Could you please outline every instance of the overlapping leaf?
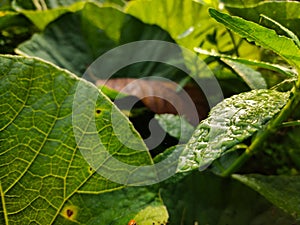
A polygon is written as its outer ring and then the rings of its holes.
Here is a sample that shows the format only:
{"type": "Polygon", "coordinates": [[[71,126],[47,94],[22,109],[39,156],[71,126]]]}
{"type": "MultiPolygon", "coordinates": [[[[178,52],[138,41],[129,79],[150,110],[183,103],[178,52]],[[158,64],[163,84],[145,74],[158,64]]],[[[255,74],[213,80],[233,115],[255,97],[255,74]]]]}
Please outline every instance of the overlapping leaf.
{"type": "MultiPolygon", "coordinates": [[[[184,1],[168,0],[163,1],[157,0],[150,1],[144,0],[136,0],[128,3],[125,9],[127,13],[136,17],[146,23],[158,25],[168,32],[177,43],[189,49],[201,46],[201,47],[209,50],[214,49],[221,52],[232,51],[236,48],[235,44],[241,41],[237,36],[232,37],[229,32],[211,19],[207,12],[208,6],[204,4],[205,1],[182,0],[184,1]]],[[[250,45],[243,40],[239,47],[239,52],[240,56],[246,56],[252,58],[258,58],[258,52],[256,47],[250,45]]]]}
{"type": "Polygon", "coordinates": [[[294,32],[299,36],[300,35],[299,30],[300,13],[299,10],[300,3],[296,1],[259,1],[259,3],[253,4],[246,3],[246,5],[244,1],[236,4],[225,3],[226,7],[232,14],[257,23],[261,23],[275,28],[277,31],[282,32],[267,21],[261,18],[262,14],[267,16],[275,20],[294,32]]]}
{"type": "Polygon", "coordinates": [[[235,145],[242,142],[264,126],[285,104],[288,98],[288,94],[269,90],[265,90],[261,89],[236,95],[224,100],[212,109],[208,118],[202,121],[196,129],[192,137],[189,141],[179,160],[178,171],[187,171],[198,168],[203,169],[207,168],[211,163],[235,145]]]}
{"type": "Polygon", "coordinates": [[[300,63],[300,50],[291,38],[286,37],[277,35],[275,31],[264,27],[253,22],[248,21],[238,17],[234,17],[217,11],[218,10],[210,9],[209,11],[212,17],[216,19],[218,22],[222,23],[227,27],[240,35],[245,38],[249,41],[254,41],[256,44],[273,51],[284,58],[289,63],[294,66],[299,67],[300,63]]]}
{"type": "MultiPolygon", "coordinates": [[[[27,55],[39,57],[51,62],[76,74],[81,77],[90,64],[101,55],[105,52],[119,45],[130,42],[142,40],[151,40],[153,39],[173,42],[168,33],[157,27],[145,24],[129,15],[114,7],[108,6],[100,6],[93,3],[86,3],[85,7],[81,10],[73,14],[68,14],[63,16],[51,24],[40,34],[35,34],[30,41],[24,43],[18,47],[17,54],[27,55]],[[68,32],[64,31],[68,26],[68,32]]],[[[173,78],[177,70],[168,66],[153,62],[137,63],[118,72],[124,77],[130,76],[137,77],[154,75],[159,76],[165,75],[173,78]]],[[[112,63],[118,64],[118,60],[123,61],[124,59],[113,58],[112,63]]]]}

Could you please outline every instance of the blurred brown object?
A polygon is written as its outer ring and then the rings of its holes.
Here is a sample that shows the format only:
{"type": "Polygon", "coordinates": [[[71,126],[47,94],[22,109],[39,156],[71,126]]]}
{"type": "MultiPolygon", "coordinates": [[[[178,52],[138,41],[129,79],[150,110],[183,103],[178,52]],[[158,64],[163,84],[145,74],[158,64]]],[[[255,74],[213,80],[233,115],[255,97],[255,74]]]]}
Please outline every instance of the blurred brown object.
{"type": "Polygon", "coordinates": [[[145,106],[155,113],[160,114],[166,113],[184,115],[191,124],[196,125],[208,115],[209,107],[206,99],[200,88],[194,84],[187,84],[185,87],[178,90],[179,85],[172,81],[150,80],[146,79],[124,78],[114,78],[116,79],[103,80],[99,79],[96,83],[97,86],[105,86],[125,94],[135,96],[141,100],[145,106]]]}

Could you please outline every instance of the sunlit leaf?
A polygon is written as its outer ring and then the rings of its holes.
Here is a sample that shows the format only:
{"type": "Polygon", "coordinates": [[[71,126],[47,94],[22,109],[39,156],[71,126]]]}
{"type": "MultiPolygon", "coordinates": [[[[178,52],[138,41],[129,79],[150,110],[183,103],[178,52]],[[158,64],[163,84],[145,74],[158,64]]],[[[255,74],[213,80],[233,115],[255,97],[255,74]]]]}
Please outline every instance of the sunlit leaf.
{"type": "MultiPolygon", "coordinates": [[[[114,173],[112,168],[105,166],[110,160],[104,158],[106,151],[115,156],[121,162],[131,165],[151,164],[151,160],[145,145],[125,116],[120,113],[112,103],[96,87],[68,72],[38,59],[12,56],[1,56],[0,65],[0,146],[1,162],[0,175],[1,183],[0,188],[2,203],[1,220],[9,224],[29,224],[33,221],[40,224],[51,224],[59,215],[63,213],[69,199],[76,194],[99,194],[121,188],[125,185],[115,183],[97,173],[98,169],[112,170],[110,174],[114,173]],[[133,150],[118,139],[119,133],[124,127],[130,130],[127,134],[131,133],[131,144],[135,144],[138,150],[133,150]],[[105,165],[97,165],[88,160],[88,155],[83,156],[82,146],[84,145],[85,135],[88,135],[85,151],[89,152],[94,160],[106,160],[105,165]],[[112,129],[112,113],[118,120],[118,124],[121,128],[116,130],[112,129]],[[97,101],[92,105],[91,111],[86,107],[92,96],[96,97],[97,101]],[[80,96],[82,101],[75,103],[75,98],[79,93],[76,88],[81,85],[80,96]],[[85,108],[76,114],[71,109],[77,105],[85,108]],[[93,131],[86,125],[96,123],[97,129],[93,131]],[[96,136],[101,145],[96,142],[90,142],[92,135],[96,136]],[[99,153],[95,146],[102,147],[99,153]],[[80,128],[80,121],[84,123],[80,128]],[[93,154],[98,154],[96,158],[93,154]],[[88,133],[85,129],[89,129],[88,133]]],[[[75,205],[70,210],[75,212],[69,214],[70,219],[75,218],[76,209],[80,215],[80,206],[75,205]]],[[[132,171],[122,171],[122,167],[119,172],[124,175],[125,180],[132,171]]]]}
{"type": "Polygon", "coordinates": [[[288,94],[269,90],[265,90],[261,89],[236,95],[224,100],[212,109],[208,118],[202,121],[196,129],[192,137],[189,141],[179,160],[178,171],[187,171],[199,168],[202,170],[207,168],[213,161],[221,156],[229,149],[235,145],[242,142],[259,130],[284,106],[288,98],[288,94]]]}
{"type": "Polygon", "coordinates": [[[284,58],[288,62],[292,65],[299,67],[300,61],[300,50],[297,46],[292,39],[282,36],[277,35],[275,31],[264,27],[253,22],[247,21],[243,19],[238,17],[234,17],[217,11],[213,9],[209,9],[210,14],[214,18],[219,22],[223,24],[230,29],[245,38],[249,41],[254,41],[256,44],[273,51],[284,58]]]}

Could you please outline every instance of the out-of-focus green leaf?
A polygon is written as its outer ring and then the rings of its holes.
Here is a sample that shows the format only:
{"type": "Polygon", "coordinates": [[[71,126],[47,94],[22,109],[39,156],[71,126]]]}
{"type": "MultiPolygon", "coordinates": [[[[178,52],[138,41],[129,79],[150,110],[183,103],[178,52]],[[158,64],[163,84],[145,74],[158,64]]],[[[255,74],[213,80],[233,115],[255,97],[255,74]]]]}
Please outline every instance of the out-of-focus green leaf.
{"type": "Polygon", "coordinates": [[[249,45],[246,41],[242,41],[239,37],[231,34],[223,27],[211,19],[207,12],[208,6],[192,0],[184,0],[180,1],[174,0],[154,0],[150,1],[146,0],[136,0],[128,3],[125,9],[126,12],[140,19],[146,23],[158,25],[170,33],[171,37],[180,45],[192,50],[195,47],[199,47],[210,50],[214,49],[220,52],[226,52],[230,51],[233,53],[237,53],[241,56],[253,58],[259,58],[257,47],[249,45]],[[238,51],[236,44],[239,43],[238,51]]]}
{"type": "Polygon", "coordinates": [[[267,86],[266,82],[261,73],[241,63],[233,61],[229,59],[220,59],[224,62],[234,70],[245,82],[251,89],[265,89],[268,87],[267,86]]]}
{"type": "Polygon", "coordinates": [[[25,42],[19,46],[16,52],[22,55],[27,55],[41,58],[51,62],[74,73],[78,76],[82,76],[83,74],[90,64],[94,61],[95,57],[107,51],[115,46],[114,42],[106,36],[106,34],[102,31],[93,27],[89,27],[89,24],[84,25],[80,12],[64,15],[60,19],[48,26],[43,33],[34,35],[29,41],[25,42]],[[68,32],[64,31],[68,26],[68,32]]]}
{"type": "Polygon", "coordinates": [[[292,39],[282,36],[277,35],[275,31],[264,27],[253,22],[247,21],[243,19],[238,17],[234,17],[217,11],[213,9],[209,9],[211,16],[231,30],[237,33],[249,41],[254,41],[256,44],[273,51],[284,58],[288,62],[292,65],[298,68],[300,64],[300,50],[297,46],[292,39]]]}
{"type": "Polygon", "coordinates": [[[15,10],[42,10],[46,11],[47,10],[56,9],[62,7],[67,7],[75,3],[82,2],[92,2],[99,3],[112,4],[116,4],[122,6],[126,3],[122,0],[92,0],[88,1],[84,0],[80,1],[76,0],[43,0],[39,1],[33,0],[29,0],[25,1],[21,0],[12,0],[12,4],[15,10]]]}
{"type": "MultiPolygon", "coordinates": [[[[87,1],[78,1],[74,0],[68,1],[54,1],[33,1],[32,2],[28,1],[24,4],[25,1],[14,1],[13,5],[14,5],[15,10],[27,17],[36,26],[41,30],[45,29],[46,26],[50,23],[64,14],[71,12],[75,12],[80,10],[86,5],[87,1]]],[[[112,5],[109,3],[114,3],[114,4],[122,6],[125,4],[122,0],[101,0],[93,2],[97,3],[105,3],[105,5],[112,5]]]]}
{"type": "Polygon", "coordinates": [[[258,192],[275,205],[284,210],[290,214],[294,217],[298,219],[300,218],[300,197],[299,193],[300,183],[300,176],[283,176],[285,175],[277,176],[266,176],[257,174],[249,175],[238,175],[236,174],[232,176],[238,180],[250,187],[258,192]]]}
{"type": "MultiPolygon", "coordinates": [[[[131,16],[127,15],[115,7],[101,6],[91,3],[87,3],[84,9],[73,14],[68,14],[63,16],[51,24],[40,34],[35,34],[32,39],[20,45],[16,52],[23,55],[37,56],[69,70],[80,76],[84,73],[90,64],[102,54],[118,45],[141,40],[161,40],[173,42],[168,33],[155,26],[145,24],[131,16]],[[64,31],[68,26],[68,32],[64,31]]],[[[116,76],[125,77],[165,76],[174,78],[176,74],[181,71],[173,67],[159,63],[153,62],[142,62],[131,65],[120,70],[116,76]]],[[[111,62],[118,66],[124,61],[124,57],[114,57],[111,62]]],[[[94,80],[107,78],[95,73],[90,78],[94,80]]],[[[165,54],[164,49],[155,52],[155,54],[165,54]]],[[[134,54],[134,51],[127,54],[134,54]]],[[[138,50],[136,54],[141,54],[138,50]]]]}
{"type": "Polygon", "coordinates": [[[33,24],[41,30],[45,29],[46,26],[51,22],[60,17],[60,16],[69,12],[74,12],[78,11],[84,7],[85,3],[86,2],[81,1],[73,4],[69,6],[61,6],[53,9],[45,10],[18,10],[21,14],[25,15],[33,24]]]}
{"type": "Polygon", "coordinates": [[[157,119],[160,125],[167,133],[183,142],[187,142],[190,138],[194,130],[194,127],[183,117],[178,115],[168,114],[156,114],[154,119],[157,119]]]}
{"type": "MultiPolygon", "coordinates": [[[[115,172],[107,165],[111,160],[104,157],[108,152],[126,165],[150,165],[152,161],[144,143],[127,119],[96,87],[68,72],[38,59],[13,56],[1,56],[0,64],[0,147],[0,165],[0,190],[2,202],[0,216],[1,220],[8,224],[29,224],[33,221],[40,224],[51,224],[59,215],[64,213],[69,199],[78,194],[98,194],[119,189],[125,185],[115,183],[96,172],[103,169],[111,174],[115,172]],[[130,147],[119,139],[121,133],[125,133],[130,136],[130,147]],[[112,115],[119,122],[113,129],[112,115]],[[104,165],[95,164],[95,160],[106,160],[104,165]],[[96,96],[96,100],[90,108],[86,106],[96,96]],[[91,141],[94,134],[101,145],[91,141]],[[94,131],[90,128],[94,123],[96,127],[94,131]],[[92,161],[87,162],[89,152],[92,161]],[[130,130],[125,132],[121,130],[126,128],[130,130]],[[73,114],[76,106],[77,114],[73,114]],[[82,146],[86,146],[83,153],[82,146]],[[75,102],[75,97],[80,99],[75,102]],[[132,144],[137,150],[133,150],[132,144]]],[[[122,171],[122,167],[114,171],[119,173],[120,179],[127,179],[128,175],[135,171],[122,171]]],[[[64,221],[72,220],[75,214],[70,212],[66,212],[68,219],[64,221]]],[[[78,213],[83,209],[79,206],[69,209],[75,212],[78,207],[78,213]]]]}
{"type": "Polygon", "coordinates": [[[229,149],[248,138],[263,127],[285,104],[288,98],[288,93],[284,93],[263,89],[261,90],[254,90],[250,92],[243,93],[236,95],[224,100],[212,109],[208,118],[202,121],[196,129],[192,137],[187,144],[179,160],[178,171],[187,171],[199,168],[202,170],[207,168],[213,161],[221,156],[229,149]]]}
{"type": "Polygon", "coordinates": [[[294,1],[261,1],[255,4],[250,4],[250,2],[241,1],[243,2],[236,4],[225,3],[226,9],[235,15],[254,22],[264,24],[275,29],[281,33],[280,28],[275,26],[270,22],[265,20],[260,17],[261,14],[265,15],[275,20],[292,31],[300,37],[299,25],[300,19],[300,13],[299,9],[300,5],[300,2],[294,1]]]}
{"type": "Polygon", "coordinates": [[[0,11],[0,53],[4,54],[5,53],[12,54],[17,46],[19,44],[29,39],[33,32],[34,32],[34,28],[30,21],[20,14],[12,11],[0,11]]]}
{"type": "Polygon", "coordinates": [[[183,224],[202,224],[225,225],[223,224],[237,225],[246,224],[257,225],[274,224],[272,225],[295,224],[300,224],[295,220],[281,210],[273,206],[264,198],[254,191],[240,183],[232,179],[224,179],[209,173],[200,173],[197,171],[183,178],[172,177],[168,184],[162,186],[160,193],[163,200],[169,211],[170,218],[169,221],[170,224],[180,224],[179,221],[183,224]]]}
{"type": "Polygon", "coordinates": [[[244,64],[250,66],[258,67],[261,68],[266,69],[283,74],[288,77],[295,77],[297,76],[296,71],[278,64],[272,64],[267,62],[261,61],[253,60],[242,58],[240,58],[228,55],[216,53],[217,52],[210,52],[205,50],[201,48],[195,48],[194,50],[200,54],[203,54],[208,56],[212,56],[216,58],[223,59],[228,59],[232,61],[244,64]]]}

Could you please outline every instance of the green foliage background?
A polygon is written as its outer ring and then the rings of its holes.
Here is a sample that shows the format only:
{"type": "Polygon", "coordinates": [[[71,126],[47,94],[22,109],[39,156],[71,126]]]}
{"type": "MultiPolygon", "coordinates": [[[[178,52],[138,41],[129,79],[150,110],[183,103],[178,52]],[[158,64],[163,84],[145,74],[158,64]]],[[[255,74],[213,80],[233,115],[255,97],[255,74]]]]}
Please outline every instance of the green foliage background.
{"type": "MultiPolygon", "coordinates": [[[[149,0],[135,0],[126,2],[121,0],[75,1],[52,0],[28,1],[0,1],[0,85],[0,224],[126,224],[134,218],[138,225],[175,224],[300,224],[299,172],[300,168],[299,121],[300,82],[298,77],[300,69],[299,14],[300,3],[287,1],[245,1],[149,0]],[[162,115],[153,116],[167,133],[174,138],[183,137],[183,143],[160,146],[158,155],[154,156],[150,154],[135,126],[96,85],[81,78],[88,66],[103,53],[120,45],[141,40],[160,40],[176,43],[198,54],[207,64],[218,80],[226,99],[211,109],[208,116],[195,128],[180,116],[162,115]],[[106,167],[95,168],[86,162],[74,137],[74,130],[79,129],[83,136],[90,133],[73,126],[72,119],[73,102],[77,84],[84,85],[86,93],[81,94],[82,102],[89,102],[89,95],[98,94],[96,106],[102,112],[91,119],[87,110],[83,108],[81,116],[88,122],[95,122],[98,130],[95,134],[100,138],[107,151],[122,162],[135,166],[150,165],[161,161],[174,151],[182,152],[174,168],[175,175],[163,182],[148,186],[132,187],[116,183],[95,172],[106,167]],[[140,151],[128,147],[118,139],[118,134],[113,128],[110,114],[114,112],[118,118],[121,126],[129,126],[133,138],[140,151]],[[183,125],[184,134],[179,133],[183,125]]],[[[183,86],[190,81],[188,76],[204,81],[212,78],[183,53],[180,59],[190,72],[189,76],[171,67],[154,62],[137,64],[123,69],[117,73],[116,77],[131,77],[158,76],[171,79],[183,86]]],[[[124,171],[120,168],[125,178],[134,171],[124,171]]],[[[141,111],[140,117],[144,119],[146,114],[141,111]]]]}

